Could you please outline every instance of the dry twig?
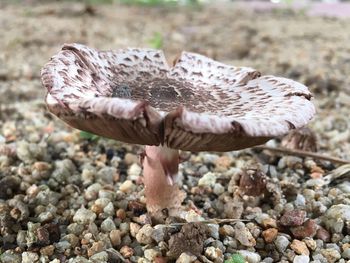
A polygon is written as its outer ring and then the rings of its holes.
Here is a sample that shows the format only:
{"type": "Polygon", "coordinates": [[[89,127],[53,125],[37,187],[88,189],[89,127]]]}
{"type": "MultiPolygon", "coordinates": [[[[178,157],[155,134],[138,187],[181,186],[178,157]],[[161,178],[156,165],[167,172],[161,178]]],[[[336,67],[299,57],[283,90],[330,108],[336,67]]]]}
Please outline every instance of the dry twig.
{"type": "Polygon", "coordinates": [[[307,151],[291,149],[284,148],[278,147],[271,147],[263,145],[264,146],[256,146],[252,148],[260,150],[266,150],[283,154],[298,156],[303,157],[311,157],[317,159],[324,160],[336,163],[343,164],[350,164],[350,161],[334,157],[324,155],[317,153],[307,151]]]}

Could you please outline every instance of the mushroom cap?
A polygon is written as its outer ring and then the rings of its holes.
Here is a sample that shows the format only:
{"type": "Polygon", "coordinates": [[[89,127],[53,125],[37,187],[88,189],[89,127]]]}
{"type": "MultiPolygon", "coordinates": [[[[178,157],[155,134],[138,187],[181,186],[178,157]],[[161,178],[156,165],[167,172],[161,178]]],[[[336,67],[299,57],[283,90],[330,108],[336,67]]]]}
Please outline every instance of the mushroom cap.
{"type": "Polygon", "coordinates": [[[311,100],[312,95],[304,85],[286,78],[262,75],[254,69],[246,67],[236,67],[223,64],[198,54],[183,52],[173,66],[169,66],[162,51],[150,49],[129,48],[112,51],[101,51],[79,44],[65,44],[60,52],[51,58],[42,70],[42,83],[47,90],[46,103],[51,112],[73,127],[105,137],[129,143],[148,145],[163,145],[176,149],[195,151],[227,151],[241,149],[264,143],[273,137],[286,134],[289,130],[302,127],[310,121],[316,112],[311,100]]]}

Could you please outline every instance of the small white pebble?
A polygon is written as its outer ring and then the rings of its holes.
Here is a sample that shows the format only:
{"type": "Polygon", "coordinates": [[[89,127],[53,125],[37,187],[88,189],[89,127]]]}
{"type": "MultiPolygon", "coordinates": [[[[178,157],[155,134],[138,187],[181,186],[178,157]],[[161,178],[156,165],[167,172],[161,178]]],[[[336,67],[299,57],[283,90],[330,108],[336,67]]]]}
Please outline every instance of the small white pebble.
{"type": "Polygon", "coordinates": [[[131,192],[136,187],[132,181],[131,180],[127,180],[125,181],[120,185],[119,190],[125,193],[131,192]]]}
{"type": "Polygon", "coordinates": [[[309,263],[310,259],[309,256],[303,255],[298,255],[294,257],[293,263],[309,263]]]}
{"type": "Polygon", "coordinates": [[[182,253],[176,261],[176,263],[190,263],[194,262],[197,258],[196,256],[188,254],[184,252],[185,253],[182,253]]]}
{"type": "Polygon", "coordinates": [[[252,263],[256,263],[261,262],[261,258],[259,254],[257,253],[245,250],[239,250],[238,253],[248,261],[246,262],[252,263]]]}
{"type": "Polygon", "coordinates": [[[200,178],[198,182],[198,186],[214,186],[214,185],[216,181],[216,175],[214,173],[210,172],[206,173],[202,178],[200,178]]]}
{"type": "Polygon", "coordinates": [[[217,195],[220,195],[225,192],[225,190],[224,186],[220,185],[222,184],[216,183],[215,183],[213,188],[213,192],[217,195]]]}

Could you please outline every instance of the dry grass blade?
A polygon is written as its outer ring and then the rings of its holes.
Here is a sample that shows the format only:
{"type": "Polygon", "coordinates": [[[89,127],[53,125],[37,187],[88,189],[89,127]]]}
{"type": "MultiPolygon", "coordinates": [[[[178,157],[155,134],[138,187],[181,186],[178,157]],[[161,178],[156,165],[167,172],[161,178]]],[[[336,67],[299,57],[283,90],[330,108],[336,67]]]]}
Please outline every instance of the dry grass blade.
{"type": "Polygon", "coordinates": [[[309,157],[321,160],[324,160],[340,164],[350,164],[350,161],[334,157],[324,155],[312,152],[307,151],[290,149],[278,147],[279,148],[274,147],[264,146],[255,146],[254,149],[262,150],[266,150],[282,154],[292,155],[296,156],[305,157],[309,157]]]}
{"type": "Polygon", "coordinates": [[[345,164],[335,169],[330,173],[326,176],[324,178],[325,180],[328,184],[337,179],[342,178],[350,177],[350,164],[345,164]]]}
{"type": "Polygon", "coordinates": [[[112,248],[108,248],[110,249],[105,250],[109,253],[118,261],[116,262],[126,262],[126,259],[116,250],[112,248]]]}
{"type": "MultiPolygon", "coordinates": [[[[224,219],[214,218],[214,219],[199,221],[195,222],[197,223],[210,224],[217,224],[230,223],[243,222],[247,222],[251,220],[237,219],[224,219]]],[[[173,227],[180,226],[191,223],[195,223],[193,222],[186,222],[182,223],[174,223],[164,225],[167,227],[173,227]]]]}

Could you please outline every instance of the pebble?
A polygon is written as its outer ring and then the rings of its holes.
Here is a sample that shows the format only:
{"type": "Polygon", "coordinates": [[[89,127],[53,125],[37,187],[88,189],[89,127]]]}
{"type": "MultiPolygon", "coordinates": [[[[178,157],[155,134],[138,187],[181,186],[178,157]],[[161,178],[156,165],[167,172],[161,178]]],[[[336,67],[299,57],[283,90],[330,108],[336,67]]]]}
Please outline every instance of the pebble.
{"type": "Polygon", "coordinates": [[[18,141],[16,145],[16,151],[18,158],[24,162],[25,163],[33,163],[37,160],[42,160],[45,155],[46,157],[46,152],[44,147],[42,147],[35,143],[29,143],[25,141],[18,141]]]}
{"type": "Polygon", "coordinates": [[[101,224],[101,230],[106,233],[112,232],[111,231],[116,229],[115,223],[114,222],[111,217],[108,217],[108,218],[104,220],[101,224]]]}
{"type": "Polygon", "coordinates": [[[0,255],[0,262],[5,263],[20,263],[22,262],[22,258],[21,255],[17,254],[10,250],[7,250],[1,254],[0,255]]]}
{"type": "Polygon", "coordinates": [[[304,255],[309,256],[310,253],[305,243],[302,241],[295,239],[294,239],[290,245],[291,249],[295,251],[296,253],[300,255],[304,255]]]}
{"type": "Polygon", "coordinates": [[[95,177],[96,171],[97,170],[93,167],[89,166],[82,169],[81,177],[83,181],[84,185],[88,185],[92,183],[95,177]]]}
{"type": "Polygon", "coordinates": [[[116,217],[122,220],[124,220],[126,218],[126,214],[125,210],[120,208],[120,210],[119,208],[116,212],[116,217]]]}
{"type": "Polygon", "coordinates": [[[219,239],[219,225],[217,224],[207,224],[209,231],[209,235],[215,239],[219,239]]]}
{"type": "Polygon", "coordinates": [[[136,187],[136,186],[131,180],[127,180],[125,181],[119,186],[119,190],[125,193],[127,193],[133,191],[136,187]]]}
{"type": "Polygon", "coordinates": [[[306,204],[306,200],[304,196],[300,194],[297,194],[297,196],[294,202],[295,206],[298,208],[304,208],[306,204]]]}
{"type": "Polygon", "coordinates": [[[262,233],[262,235],[264,239],[267,243],[272,243],[276,238],[278,234],[278,230],[275,228],[271,228],[264,230],[262,233]]]}
{"type": "Polygon", "coordinates": [[[329,242],[331,238],[331,236],[329,232],[325,229],[323,227],[319,227],[316,233],[316,238],[321,240],[325,242],[329,242]]]}
{"type": "Polygon", "coordinates": [[[204,254],[207,258],[211,260],[215,263],[222,263],[223,261],[223,252],[218,248],[216,248],[212,246],[206,248],[204,254]]]}
{"type": "Polygon", "coordinates": [[[98,197],[101,198],[106,198],[112,201],[115,199],[116,195],[117,194],[113,191],[104,189],[102,189],[98,191],[98,197]]]}
{"type": "Polygon", "coordinates": [[[240,251],[236,251],[247,261],[249,262],[247,263],[257,263],[261,262],[261,256],[257,253],[246,250],[238,250],[240,251]]]}
{"type": "Polygon", "coordinates": [[[78,236],[83,232],[84,228],[84,226],[80,224],[76,223],[71,223],[73,224],[68,225],[67,229],[68,233],[72,233],[78,236]]]}
{"type": "Polygon", "coordinates": [[[327,229],[334,233],[341,233],[343,229],[345,222],[350,220],[350,205],[340,204],[336,205],[334,205],[329,208],[323,218],[323,222],[325,225],[327,229]]]}
{"type": "Polygon", "coordinates": [[[234,227],[235,233],[235,238],[243,245],[248,247],[252,247],[256,245],[256,241],[250,232],[245,226],[244,223],[240,222],[237,222],[234,227]]]}
{"type": "Polygon", "coordinates": [[[114,180],[114,176],[116,175],[117,171],[115,167],[102,167],[97,173],[96,178],[97,178],[99,182],[107,184],[112,184],[114,180]]]}
{"type": "Polygon", "coordinates": [[[280,235],[279,235],[274,242],[274,244],[275,244],[278,251],[282,253],[283,252],[286,250],[290,243],[290,242],[287,238],[287,237],[280,235]]]}
{"type": "Polygon", "coordinates": [[[136,235],[136,239],[139,243],[147,245],[148,244],[152,244],[153,242],[152,234],[153,230],[152,226],[149,224],[145,224],[147,225],[142,226],[139,230],[136,235]]]}
{"type": "Polygon", "coordinates": [[[302,210],[296,209],[298,210],[293,210],[285,212],[281,218],[280,217],[280,221],[281,225],[286,226],[299,226],[303,224],[306,216],[306,212],[303,210],[302,210]]]}
{"type": "Polygon", "coordinates": [[[183,217],[186,221],[190,223],[191,222],[199,222],[204,220],[204,218],[193,210],[192,209],[190,210],[185,212],[183,217]]]}
{"type": "Polygon", "coordinates": [[[215,185],[217,176],[215,173],[209,172],[205,174],[198,180],[198,186],[207,186],[211,187],[215,185]]]}
{"type": "Polygon", "coordinates": [[[242,171],[239,183],[239,188],[242,193],[249,196],[258,196],[262,194],[266,191],[266,182],[267,184],[266,176],[262,171],[255,169],[246,169],[242,171]]]}
{"type": "Polygon", "coordinates": [[[98,183],[95,183],[91,185],[85,190],[85,192],[84,196],[86,200],[90,201],[91,200],[95,200],[98,196],[99,191],[102,189],[102,185],[98,183]]]}
{"type": "MultiPolygon", "coordinates": [[[[77,257],[69,259],[68,262],[69,263],[91,263],[91,261],[87,259],[86,258],[81,256],[77,256],[77,257]]],[[[50,263],[61,263],[61,261],[57,259],[55,259],[49,262],[50,263]]]]}
{"type": "Polygon", "coordinates": [[[223,226],[219,228],[219,231],[220,235],[224,236],[228,236],[233,237],[235,232],[233,227],[230,225],[223,225],[223,226]]]}
{"type": "Polygon", "coordinates": [[[71,248],[71,243],[70,245],[69,241],[62,241],[58,242],[54,244],[55,246],[56,251],[60,253],[64,253],[67,249],[71,248]]]}
{"type": "Polygon", "coordinates": [[[63,236],[61,240],[64,241],[68,241],[71,247],[76,247],[78,244],[80,240],[79,239],[76,235],[72,234],[68,234],[64,236],[63,236]]]}
{"type": "Polygon", "coordinates": [[[346,248],[345,248],[341,255],[343,257],[341,258],[350,259],[350,247],[346,248]]]}
{"type": "Polygon", "coordinates": [[[107,198],[99,198],[95,200],[94,204],[100,207],[100,209],[104,209],[110,202],[111,201],[107,198]]]}
{"type": "Polygon", "coordinates": [[[142,227],[138,224],[133,222],[131,222],[129,226],[131,236],[134,237],[136,237],[136,235],[139,231],[141,228],[142,227]]]}
{"type": "Polygon", "coordinates": [[[321,254],[326,258],[329,263],[333,263],[340,259],[341,257],[341,256],[340,252],[336,249],[331,248],[327,248],[325,249],[321,249],[321,254]]]}
{"type": "Polygon", "coordinates": [[[191,255],[185,252],[183,252],[178,258],[176,261],[176,263],[191,263],[196,261],[197,257],[191,254],[191,255]]]}
{"type": "Polygon", "coordinates": [[[35,263],[39,261],[39,255],[37,253],[31,252],[23,252],[22,255],[22,263],[35,263]]]}
{"type": "Polygon", "coordinates": [[[137,162],[131,164],[128,170],[128,178],[133,181],[137,181],[139,178],[142,172],[142,168],[137,164],[137,162]]]}
{"type": "Polygon", "coordinates": [[[274,259],[270,257],[267,257],[263,259],[262,262],[267,263],[273,263],[274,261],[274,259]]]}
{"type": "Polygon", "coordinates": [[[159,242],[164,241],[165,234],[167,229],[167,227],[163,225],[157,225],[155,226],[154,227],[152,233],[152,235],[151,235],[153,239],[154,240],[158,243],[161,243],[159,242]]]}
{"type": "Polygon", "coordinates": [[[309,249],[314,250],[316,250],[317,246],[317,244],[315,240],[311,238],[307,238],[303,239],[303,240],[309,249]]]}
{"type": "Polygon", "coordinates": [[[102,252],[97,253],[91,256],[90,259],[91,261],[95,263],[108,262],[108,253],[106,251],[102,251],[102,252]]]}
{"type": "Polygon", "coordinates": [[[104,245],[102,241],[96,241],[98,242],[93,242],[92,246],[89,248],[87,252],[88,252],[88,256],[91,257],[93,255],[98,254],[98,253],[103,251],[105,249],[104,245]]]}
{"type": "Polygon", "coordinates": [[[292,227],[290,230],[295,238],[299,238],[300,239],[308,237],[314,237],[316,234],[318,229],[318,225],[317,225],[315,220],[311,219],[307,219],[302,226],[292,227]]]}
{"type": "Polygon", "coordinates": [[[218,183],[215,183],[213,188],[213,192],[217,195],[220,195],[225,192],[225,187],[218,183]]]}
{"type": "Polygon", "coordinates": [[[338,185],[337,184],[338,189],[345,193],[350,193],[350,182],[347,181],[342,183],[338,185]]]}
{"type": "Polygon", "coordinates": [[[309,263],[310,261],[310,260],[309,256],[303,255],[298,255],[294,257],[293,262],[294,263],[309,263]]]}
{"type": "Polygon", "coordinates": [[[132,255],[133,257],[134,251],[131,247],[127,246],[123,246],[120,250],[120,252],[124,258],[130,258],[132,255]]]}
{"type": "Polygon", "coordinates": [[[162,255],[160,251],[152,248],[150,249],[145,249],[144,252],[144,257],[152,262],[154,262],[155,258],[160,256],[162,255]]]}
{"type": "Polygon", "coordinates": [[[55,248],[53,245],[47,245],[49,246],[42,247],[40,250],[40,254],[46,256],[52,256],[54,252],[55,248]]]}
{"type": "Polygon", "coordinates": [[[34,202],[38,205],[48,206],[49,204],[54,205],[56,205],[61,197],[61,194],[58,193],[50,190],[47,186],[40,186],[40,190],[36,196],[34,200],[34,202]]]}
{"type": "Polygon", "coordinates": [[[112,202],[109,202],[103,209],[103,211],[106,215],[111,216],[112,216],[116,213],[115,212],[114,206],[112,202]]]}
{"type": "Polygon", "coordinates": [[[77,223],[85,225],[86,224],[93,223],[96,218],[96,214],[93,212],[83,207],[79,209],[78,209],[75,214],[73,218],[73,221],[77,223]]]}
{"type": "Polygon", "coordinates": [[[115,247],[120,245],[121,243],[121,231],[119,229],[116,229],[112,230],[109,234],[110,239],[113,246],[115,247]]]}

